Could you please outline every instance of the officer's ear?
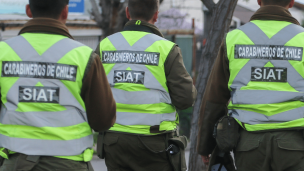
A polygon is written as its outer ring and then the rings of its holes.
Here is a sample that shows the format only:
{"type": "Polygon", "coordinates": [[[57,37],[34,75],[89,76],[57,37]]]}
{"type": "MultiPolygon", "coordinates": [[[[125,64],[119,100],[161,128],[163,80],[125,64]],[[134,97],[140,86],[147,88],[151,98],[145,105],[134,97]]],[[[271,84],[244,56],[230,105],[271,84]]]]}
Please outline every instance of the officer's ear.
{"type": "Polygon", "coordinates": [[[288,8],[292,8],[294,6],[295,0],[291,0],[291,2],[289,4],[288,8]]]}
{"type": "Polygon", "coordinates": [[[27,4],[26,7],[26,13],[29,18],[33,18],[33,17],[29,4],[27,4]]]}
{"type": "Polygon", "coordinates": [[[68,17],[69,9],[67,4],[62,11],[59,18],[60,21],[65,24],[68,17]]]}
{"type": "Polygon", "coordinates": [[[154,15],[153,16],[152,20],[153,24],[157,22],[158,18],[159,11],[156,11],[154,15]]]}
{"type": "Polygon", "coordinates": [[[126,10],[126,16],[130,21],[131,19],[131,17],[129,12],[129,8],[127,6],[125,12],[126,10]]]}

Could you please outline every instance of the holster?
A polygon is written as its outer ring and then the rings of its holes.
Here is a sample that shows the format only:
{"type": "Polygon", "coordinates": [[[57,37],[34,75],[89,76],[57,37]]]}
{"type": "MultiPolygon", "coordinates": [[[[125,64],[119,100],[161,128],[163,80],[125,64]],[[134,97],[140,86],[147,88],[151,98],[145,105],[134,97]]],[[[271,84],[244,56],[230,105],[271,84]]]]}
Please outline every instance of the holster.
{"type": "Polygon", "coordinates": [[[104,145],[104,141],[105,133],[107,132],[100,132],[98,136],[97,143],[97,154],[100,159],[105,159],[104,145]]]}
{"type": "Polygon", "coordinates": [[[185,150],[187,146],[187,138],[184,136],[179,136],[176,132],[176,135],[171,138],[170,139],[167,135],[167,146],[171,144],[173,144],[179,147],[180,151],[176,154],[175,155],[171,155],[167,150],[167,152],[170,162],[174,169],[174,171],[185,171],[187,170],[187,166],[185,156],[185,150]]]}
{"type": "Polygon", "coordinates": [[[18,154],[17,160],[14,167],[13,171],[29,171],[33,169],[39,162],[40,156],[27,155],[23,154],[18,154]]]}

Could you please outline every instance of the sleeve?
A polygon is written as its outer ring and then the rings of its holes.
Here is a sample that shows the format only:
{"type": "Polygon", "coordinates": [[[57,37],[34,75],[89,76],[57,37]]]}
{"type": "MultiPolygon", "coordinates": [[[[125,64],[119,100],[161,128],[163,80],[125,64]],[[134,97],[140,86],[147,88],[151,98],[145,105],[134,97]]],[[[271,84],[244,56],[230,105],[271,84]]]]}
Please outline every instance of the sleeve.
{"type": "Polygon", "coordinates": [[[228,88],[228,84],[230,75],[229,68],[229,64],[226,51],[225,38],[222,44],[218,55],[208,80],[204,96],[202,102],[200,111],[199,126],[198,143],[197,149],[199,154],[206,156],[211,154],[216,145],[215,139],[213,137],[213,132],[214,126],[218,120],[222,117],[227,114],[227,104],[230,98],[230,92],[228,88]]]}
{"type": "Polygon", "coordinates": [[[183,110],[193,106],[194,103],[196,99],[197,92],[195,86],[193,85],[193,81],[191,77],[185,68],[180,48],[176,45],[177,46],[174,46],[169,54],[165,63],[165,72],[167,80],[167,84],[169,91],[170,96],[173,104],[177,109],[183,110]]]}
{"type": "Polygon", "coordinates": [[[94,131],[101,132],[107,130],[115,124],[116,118],[116,104],[109,84],[107,78],[104,68],[98,55],[93,52],[91,58],[89,61],[83,82],[83,85],[81,95],[85,103],[88,119],[89,124],[94,131]]]}

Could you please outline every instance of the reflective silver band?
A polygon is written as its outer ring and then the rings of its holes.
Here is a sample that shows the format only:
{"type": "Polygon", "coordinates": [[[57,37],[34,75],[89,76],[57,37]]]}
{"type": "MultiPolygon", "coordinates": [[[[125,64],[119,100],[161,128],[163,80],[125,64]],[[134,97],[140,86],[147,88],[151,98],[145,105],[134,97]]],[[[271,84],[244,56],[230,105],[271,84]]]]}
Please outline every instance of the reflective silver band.
{"type": "Polygon", "coordinates": [[[93,146],[93,135],[89,135],[89,136],[78,139],[65,141],[61,140],[51,140],[31,139],[8,137],[0,134],[0,140],[1,138],[0,145],[2,147],[4,147],[12,151],[29,155],[53,156],[70,156],[79,155],[83,153],[87,148],[92,148],[93,146]]]}
{"type": "Polygon", "coordinates": [[[164,121],[175,121],[176,119],[176,112],[172,113],[164,114],[157,114],[139,113],[135,113],[121,112],[117,112],[117,116],[116,123],[122,125],[145,125],[152,126],[159,125],[164,121]]]}
{"type": "Polygon", "coordinates": [[[274,115],[270,116],[266,116],[266,115],[250,111],[234,109],[233,110],[229,110],[229,113],[231,113],[233,117],[237,119],[241,122],[247,124],[253,125],[258,124],[263,124],[278,123],[282,123],[292,121],[299,119],[302,119],[304,116],[304,107],[300,107],[295,109],[284,112],[274,115]]]}
{"type": "Polygon", "coordinates": [[[262,90],[237,90],[233,92],[232,101],[233,104],[265,104],[280,103],[290,101],[300,101],[304,102],[304,93],[296,92],[275,91],[262,90]]]}
{"type": "Polygon", "coordinates": [[[168,41],[168,40],[154,34],[148,34],[144,36],[131,46],[130,45],[121,33],[117,33],[108,37],[108,38],[111,42],[117,51],[121,50],[140,51],[144,51],[156,42],[161,40],[168,41]]]}
{"type": "Polygon", "coordinates": [[[22,60],[23,61],[35,61],[52,62],[56,63],[69,52],[76,48],[80,47],[85,45],[71,39],[67,38],[61,40],[56,43],[41,55],[40,56],[37,52],[26,39],[22,36],[19,36],[12,38],[5,41],[15,52],[22,60]]]}
{"type": "Polygon", "coordinates": [[[25,112],[7,111],[6,106],[2,106],[0,116],[0,123],[10,125],[23,125],[37,127],[66,127],[80,124],[84,122],[86,122],[85,121],[82,115],[79,111],[74,108],[70,107],[67,107],[67,110],[63,111],[55,112],[29,112],[23,113],[25,112]]]}
{"type": "Polygon", "coordinates": [[[281,30],[275,35],[273,37],[269,39],[269,37],[255,24],[252,22],[250,22],[238,28],[240,30],[245,33],[248,37],[254,44],[258,45],[262,44],[263,45],[284,45],[293,38],[300,33],[304,32],[304,28],[300,26],[295,24],[291,24],[287,26],[281,30]]]}
{"type": "Polygon", "coordinates": [[[118,89],[114,88],[112,88],[112,92],[116,103],[129,104],[148,104],[165,103],[170,104],[172,103],[170,97],[170,95],[166,92],[161,91],[157,90],[143,91],[131,91],[131,92],[118,89]]]}

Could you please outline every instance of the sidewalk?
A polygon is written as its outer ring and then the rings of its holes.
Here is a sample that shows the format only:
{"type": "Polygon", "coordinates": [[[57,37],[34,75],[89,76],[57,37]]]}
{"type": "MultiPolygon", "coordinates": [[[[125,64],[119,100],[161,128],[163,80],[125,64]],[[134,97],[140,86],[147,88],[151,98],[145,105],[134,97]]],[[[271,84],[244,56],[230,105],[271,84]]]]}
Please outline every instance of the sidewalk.
{"type": "MultiPolygon", "coordinates": [[[[95,171],[107,171],[107,168],[105,164],[105,161],[100,159],[96,156],[94,156],[92,161],[91,162],[95,171]]],[[[189,163],[190,147],[190,143],[189,143],[185,153],[186,153],[185,155],[187,164],[189,163]]]]}

